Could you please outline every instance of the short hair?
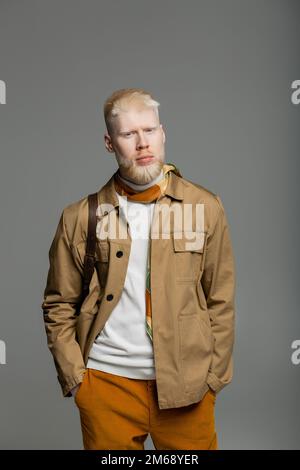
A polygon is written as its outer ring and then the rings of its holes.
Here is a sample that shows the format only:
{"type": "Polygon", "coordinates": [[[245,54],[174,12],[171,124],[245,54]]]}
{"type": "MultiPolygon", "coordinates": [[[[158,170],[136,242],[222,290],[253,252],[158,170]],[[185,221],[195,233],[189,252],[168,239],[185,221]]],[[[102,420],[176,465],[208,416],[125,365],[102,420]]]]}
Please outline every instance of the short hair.
{"type": "Polygon", "coordinates": [[[113,133],[114,120],[118,114],[122,111],[126,111],[130,105],[134,105],[138,107],[147,107],[154,108],[159,116],[158,109],[160,103],[153,98],[151,94],[147,91],[141,88],[124,88],[115,91],[105,101],[103,110],[104,112],[104,117],[108,133],[111,134],[113,133]]]}

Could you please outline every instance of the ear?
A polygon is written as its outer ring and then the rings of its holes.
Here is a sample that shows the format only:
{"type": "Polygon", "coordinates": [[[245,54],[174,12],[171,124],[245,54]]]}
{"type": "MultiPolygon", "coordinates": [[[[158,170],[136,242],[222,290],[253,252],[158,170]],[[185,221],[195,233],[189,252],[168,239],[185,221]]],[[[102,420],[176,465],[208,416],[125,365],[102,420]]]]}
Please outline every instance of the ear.
{"type": "Polygon", "coordinates": [[[111,153],[112,152],[114,151],[112,145],[112,141],[110,135],[107,133],[105,133],[104,136],[105,148],[106,146],[107,151],[111,153]]]}

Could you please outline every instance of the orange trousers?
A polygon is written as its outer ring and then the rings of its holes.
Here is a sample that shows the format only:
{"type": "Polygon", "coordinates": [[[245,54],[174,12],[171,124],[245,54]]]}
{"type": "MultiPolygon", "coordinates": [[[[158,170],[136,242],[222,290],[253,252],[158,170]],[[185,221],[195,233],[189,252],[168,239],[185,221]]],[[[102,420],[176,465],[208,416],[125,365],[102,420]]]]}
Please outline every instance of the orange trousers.
{"type": "Polygon", "coordinates": [[[210,388],[200,402],[183,407],[159,410],[156,385],[156,380],[133,379],[93,369],[87,368],[82,382],[75,396],[75,402],[79,411],[84,450],[144,450],[144,442],[150,432],[155,449],[162,450],[182,449],[217,450],[217,438],[215,427],[214,411],[216,395],[210,388]]]}

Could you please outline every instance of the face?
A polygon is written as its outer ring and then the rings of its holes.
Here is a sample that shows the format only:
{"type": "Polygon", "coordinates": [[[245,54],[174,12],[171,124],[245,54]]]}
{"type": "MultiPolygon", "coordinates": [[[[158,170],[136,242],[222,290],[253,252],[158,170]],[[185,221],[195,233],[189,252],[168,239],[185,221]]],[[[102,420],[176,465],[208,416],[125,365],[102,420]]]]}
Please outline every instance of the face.
{"type": "Polygon", "coordinates": [[[156,178],[160,173],[164,163],[165,157],[165,151],[164,147],[165,141],[165,134],[155,109],[145,107],[141,108],[134,107],[130,107],[127,111],[123,111],[115,118],[113,135],[106,134],[104,135],[106,149],[110,152],[115,154],[118,163],[120,175],[137,184],[146,184],[156,178]]]}

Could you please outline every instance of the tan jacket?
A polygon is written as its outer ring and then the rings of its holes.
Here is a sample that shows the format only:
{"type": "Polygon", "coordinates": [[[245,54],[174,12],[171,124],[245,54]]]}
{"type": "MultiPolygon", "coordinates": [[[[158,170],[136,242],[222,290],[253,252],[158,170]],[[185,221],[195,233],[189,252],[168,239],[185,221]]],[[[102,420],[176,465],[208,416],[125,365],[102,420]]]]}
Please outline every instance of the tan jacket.
{"type": "MultiPolygon", "coordinates": [[[[196,204],[204,204],[204,224],[199,233],[200,245],[190,246],[190,235],[171,220],[169,237],[163,238],[162,223],[151,241],[151,288],[153,343],[158,399],[160,409],[181,407],[200,401],[210,387],[217,393],[233,379],[233,353],[235,318],[235,266],[228,224],[220,197],[201,186],[191,182],[171,172],[169,183],[163,196],[156,202],[154,216],[160,205],[183,208],[183,204],[190,204],[193,233],[199,231],[196,222],[196,204]]],[[[113,177],[98,191],[97,264],[91,281],[89,294],[83,303],[79,315],[75,314],[76,305],[80,297],[88,218],[87,197],[65,207],[62,212],[56,232],[49,251],[50,264],[42,306],[48,345],[53,356],[59,382],[64,396],[71,397],[70,390],[83,380],[90,349],[120,298],[125,280],[131,245],[131,239],[125,220],[118,215],[119,203],[114,188],[113,177]],[[99,236],[100,229],[111,225],[112,214],[124,232],[118,230],[116,236],[99,236]]]]}

